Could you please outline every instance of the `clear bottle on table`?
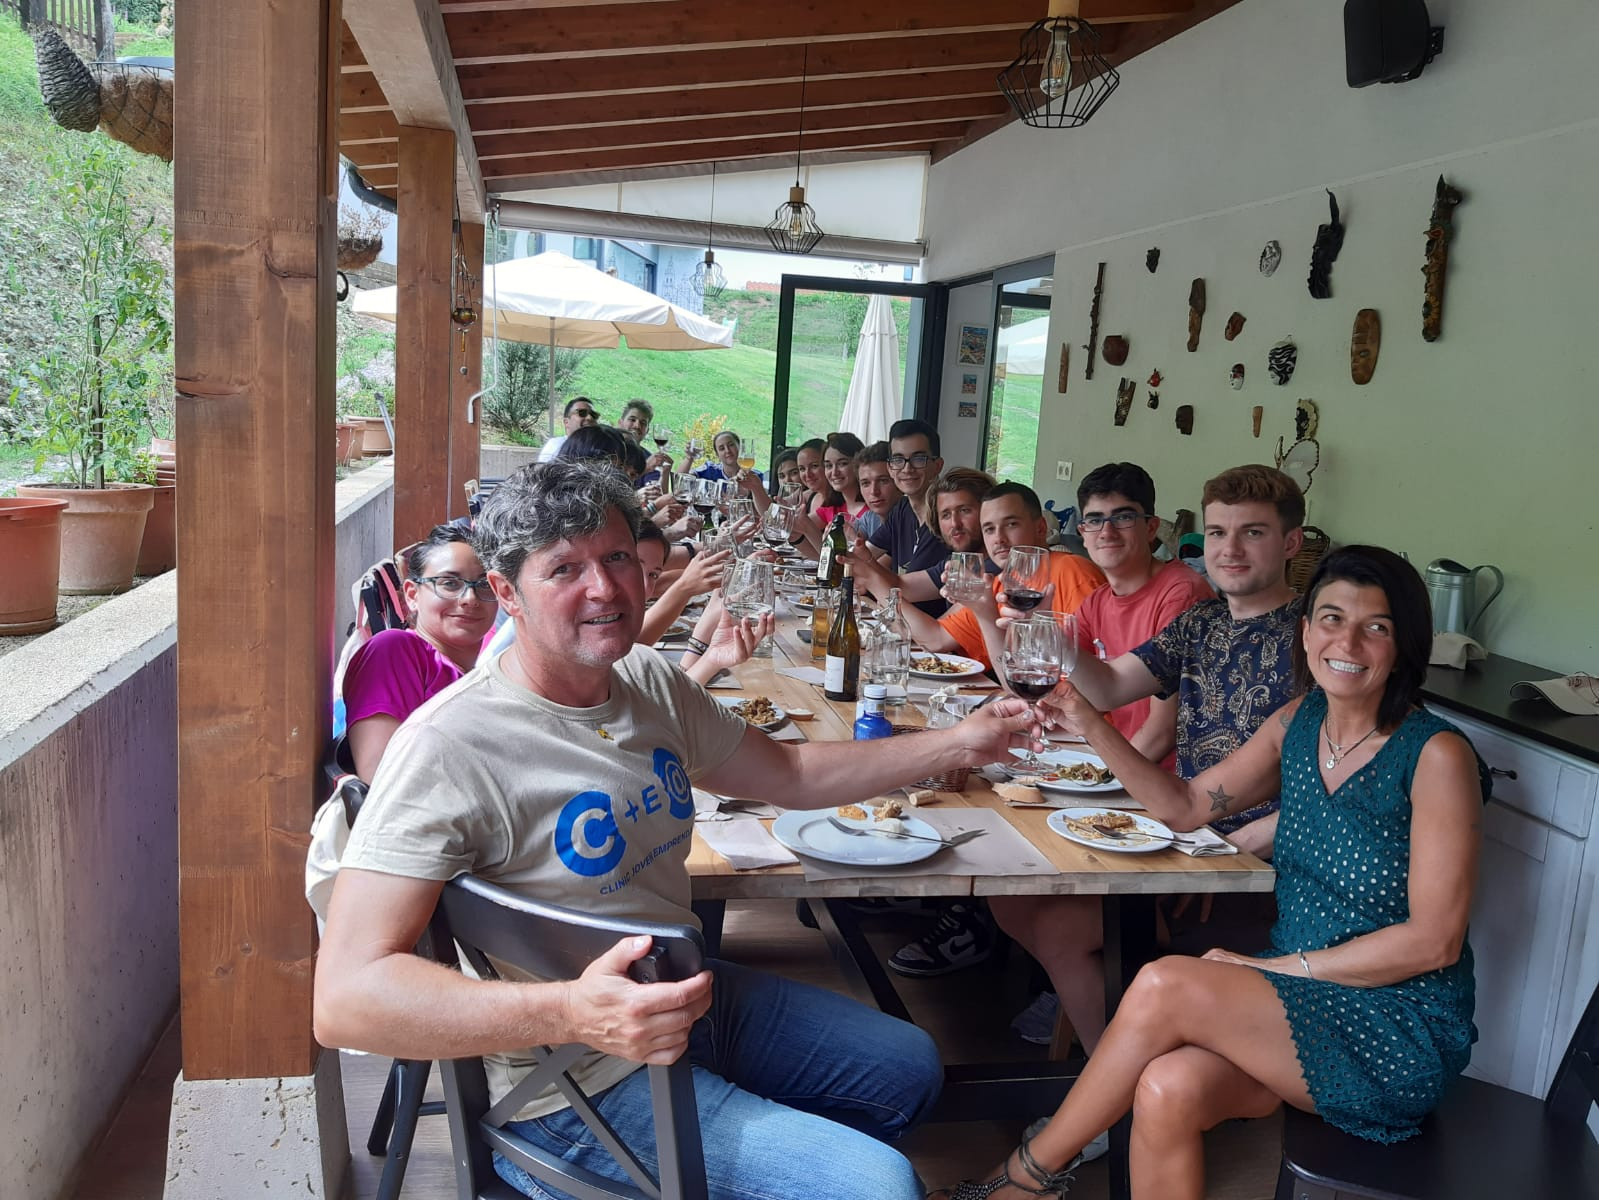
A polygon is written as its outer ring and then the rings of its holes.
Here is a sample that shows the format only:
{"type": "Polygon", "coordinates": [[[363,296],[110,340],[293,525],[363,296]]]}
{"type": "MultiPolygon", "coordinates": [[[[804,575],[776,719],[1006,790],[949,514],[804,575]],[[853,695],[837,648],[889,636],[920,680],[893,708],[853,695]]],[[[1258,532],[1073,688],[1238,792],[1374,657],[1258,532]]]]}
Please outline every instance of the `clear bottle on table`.
{"type": "Polygon", "coordinates": [[[820,662],[826,658],[829,635],[837,603],[838,589],[813,587],[810,592],[813,602],[811,617],[811,652],[813,662],[820,662]]]}
{"type": "Polygon", "coordinates": [[[901,592],[896,588],[891,590],[883,605],[873,613],[863,634],[863,677],[869,683],[882,683],[885,688],[886,705],[891,712],[907,703],[911,660],[912,640],[909,628],[901,612],[901,592]]]}

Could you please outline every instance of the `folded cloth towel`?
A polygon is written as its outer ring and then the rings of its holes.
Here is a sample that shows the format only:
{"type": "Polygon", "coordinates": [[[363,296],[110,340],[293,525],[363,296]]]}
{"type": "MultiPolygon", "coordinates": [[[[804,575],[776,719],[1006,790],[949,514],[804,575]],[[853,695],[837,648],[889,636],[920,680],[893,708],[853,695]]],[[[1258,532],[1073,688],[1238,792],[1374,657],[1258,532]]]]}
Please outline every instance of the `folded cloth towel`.
{"type": "Polygon", "coordinates": [[[1182,833],[1174,833],[1173,848],[1187,855],[1194,857],[1225,856],[1240,853],[1239,848],[1207,826],[1201,826],[1198,830],[1182,833]]]}
{"type": "Polygon", "coordinates": [[[696,827],[700,837],[737,870],[747,870],[794,863],[798,861],[792,853],[777,842],[759,820],[748,818],[739,818],[725,821],[699,823],[696,827]]]}
{"type": "Polygon", "coordinates": [[[1574,674],[1541,681],[1520,681],[1512,684],[1511,695],[1520,698],[1543,697],[1565,712],[1575,715],[1599,716],[1599,676],[1580,672],[1574,674]]]}
{"type": "Polygon", "coordinates": [[[1480,643],[1462,633],[1434,633],[1429,660],[1430,665],[1464,669],[1469,661],[1479,661],[1487,658],[1487,651],[1480,643]]]}

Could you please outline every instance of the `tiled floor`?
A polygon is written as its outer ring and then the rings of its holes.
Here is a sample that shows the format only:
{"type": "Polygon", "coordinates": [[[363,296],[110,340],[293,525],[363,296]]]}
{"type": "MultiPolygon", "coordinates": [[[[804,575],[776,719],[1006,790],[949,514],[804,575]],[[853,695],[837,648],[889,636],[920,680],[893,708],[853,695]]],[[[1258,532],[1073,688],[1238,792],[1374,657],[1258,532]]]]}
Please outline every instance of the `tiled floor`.
{"type": "MultiPolygon", "coordinates": [[[[1024,1058],[1039,1051],[1013,1038],[1007,1019],[1028,1001],[1027,970],[1018,954],[1003,967],[983,966],[938,980],[904,981],[900,990],[917,1021],[932,1032],[951,1062],[1024,1058]]],[[[158,1200],[161,1194],[170,1084],[178,1066],[176,1037],[169,1037],[156,1052],[75,1200],[158,1200]]],[[[797,924],[791,904],[774,902],[730,907],[723,950],[726,957],[824,986],[841,987],[843,983],[819,934],[797,924]]],[[[1210,1168],[1207,1195],[1212,1200],[1271,1200],[1277,1168],[1278,1123],[1271,1120],[1227,1125],[1215,1131],[1208,1141],[1210,1168]]],[[[1020,1130],[1010,1123],[979,1122],[923,1127],[903,1147],[929,1185],[941,1185],[991,1166],[1013,1145],[1020,1130]]],[[[346,1104],[352,1147],[351,1197],[366,1200],[374,1194],[383,1160],[367,1156],[364,1144],[387,1068],[386,1060],[347,1055],[343,1059],[346,1104]]],[[[452,1200],[454,1193],[453,1171],[443,1118],[422,1119],[403,1191],[408,1200],[452,1200]]],[[[917,923],[900,918],[880,918],[871,929],[873,939],[886,954],[920,930],[917,923]]],[[[1081,1169],[1073,1199],[1103,1200],[1108,1184],[1104,1162],[1081,1169]]]]}

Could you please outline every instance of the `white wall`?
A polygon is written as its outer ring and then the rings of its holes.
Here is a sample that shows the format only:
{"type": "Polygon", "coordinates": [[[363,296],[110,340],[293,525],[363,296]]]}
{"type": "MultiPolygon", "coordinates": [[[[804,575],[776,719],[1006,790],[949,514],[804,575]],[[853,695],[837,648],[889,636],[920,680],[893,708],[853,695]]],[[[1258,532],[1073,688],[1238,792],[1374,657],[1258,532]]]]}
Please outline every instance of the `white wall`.
{"type": "Polygon", "coordinates": [[[952,276],[1057,250],[1039,464],[1072,457],[1082,470],[1109,459],[1139,460],[1155,475],[1165,510],[1194,505],[1203,479],[1235,462],[1268,460],[1278,434],[1290,436],[1295,398],[1311,397],[1321,406],[1322,465],[1311,492],[1312,519],[1339,541],[1379,540],[1423,563],[1439,555],[1502,566],[1508,585],[1479,632],[1492,650],[1564,670],[1599,667],[1594,625],[1594,495],[1599,427],[1587,351],[1594,334],[1595,243],[1589,217],[1599,178],[1599,94],[1589,68],[1599,53],[1599,14],[1586,0],[1460,1],[1429,6],[1448,29],[1444,54],[1414,83],[1349,90],[1343,80],[1341,6],[1316,0],[1247,0],[1129,64],[1120,90],[1088,127],[1068,133],[1011,128],[935,165],[929,199],[930,278],[952,276]],[[1423,237],[1440,172],[1468,195],[1457,215],[1441,341],[1420,340],[1423,237]],[[1315,227],[1327,219],[1324,186],[1335,189],[1348,231],[1327,302],[1311,300],[1304,284],[1315,227]],[[1096,263],[1108,263],[1100,333],[1127,333],[1133,350],[1123,369],[1100,363],[1090,384],[1080,368],[1096,263]],[[1385,342],[1374,382],[1355,388],[1348,373],[1349,328],[1360,307],[1380,310],[1385,342]],[[1266,349],[1285,335],[1299,343],[1299,370],[1287,388],[1272,387],[1264,370],[1266,349]],[[1198,353],[1185,352],[1187,299],[1192,278],[1207,279],[1208,311],[1198,353]],[[1111,423],[1119,376],[1138,379],[1138,399],[1125,429],[1111,423]],[[1266,239],[1283,243],[1284,265],[1268,280],[1255,267],[1266,239]],[[1073,345],[1069,393],[1053,391],[1061,341],[1073,345]],[[1153,367],[1165,375],[1160,411],[1146,410],[1144,381],[1153,367]],[[1171,422],[1177,404],[1195,405],[1195,435],[1181,438],[1171,422]],[[1220,329],[1235,308],[1249,319],[1238,342],[1224,342],[1220,329]],[[1249,373],[1242,393],[1227,388],[1226,372],[1238,360],[1249,373]],[[1262,439],[1249,436],[1250,407],[1267,408],[1262,439]],[[995,220],[995,180],[1005,180],[1004,220],[995,220]],[[1158,274],[1144,271],[1146,248],[1163,249],[1158,274]]]}

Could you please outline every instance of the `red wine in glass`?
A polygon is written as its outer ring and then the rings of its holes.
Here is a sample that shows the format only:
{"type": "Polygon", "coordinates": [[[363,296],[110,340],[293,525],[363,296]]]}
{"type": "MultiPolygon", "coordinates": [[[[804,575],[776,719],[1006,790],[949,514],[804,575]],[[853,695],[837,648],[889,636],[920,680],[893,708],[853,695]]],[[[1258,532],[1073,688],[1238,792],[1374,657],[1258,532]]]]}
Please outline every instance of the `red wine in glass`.
{"type": "Polygon", "coordinates": [[[659,450],[664,450],[669,442],[669,436],[662,434],[656,434],[653,438],[655,444],[659,450]]]}
{"type": "Polygon", "coordinates": [[[1037,701],[1050,694],[1059,682],[1059,671],[1045,668],[1023,668],[1007,672],[1007,680],[1010,687],[1017,695],[1030,701],[1037,701]]]}
{"type": "Polygon", "coordinates": [[[1043,591],[1027,588],[1014,588],[1006,592],[1009,606],[1024,612],[1029,612],[1037,607],[1043,601],[1043,591]]]}

